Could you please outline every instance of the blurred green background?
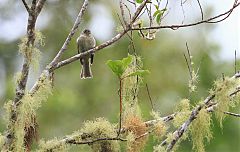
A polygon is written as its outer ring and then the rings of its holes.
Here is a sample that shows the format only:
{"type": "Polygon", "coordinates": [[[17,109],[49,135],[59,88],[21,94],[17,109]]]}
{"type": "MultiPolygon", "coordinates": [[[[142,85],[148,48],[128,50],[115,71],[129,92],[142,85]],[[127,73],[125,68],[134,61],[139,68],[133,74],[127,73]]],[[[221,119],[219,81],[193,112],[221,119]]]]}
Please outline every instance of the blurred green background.
{"type": "MultiPolygon", "coordinates": [[[[234,60],[220,60],[220,48],[218,42],[209,39],[209,35],[216,25],[202,25],[200,26],[175,31],[167,30],[160,30],[153,41],[142,40],[135,32],[134,42],[137,52],[142,58],[144,65],[144,69],[150,70],[151,74],[147,76],[145,80],[148,84],[153,101],[154,109],[159,112],[164,116],[172,113],[177,102],[184,98],[189,97],[188,88],[189,73],[184,59],[183,54],[186,50],[185,42],[188,42],[189,48],[193,56],[193,60],[197,69],[200,65],[198,91],[190,96],[192,104],[206,97],[215,80],[221,77],[222,73],[231,76],[234,74],[234,60]]],[[[107,60],[120,59],[127,56],[129,41],[126,36],[113,45],[97,53],[92,68],[94,78],[90,80],[81,80],[79,77],[81,67],[79,62],[75,62],[60,69],[55,72],[55,78],[53,95],[49,97],[48,101],[44,103],[38,112],[39,132],[39,138],[50,139],[57,137],[62,137],[76,130],[80,129],[84,121],[88,120],[92,120],[98,117],[104,117],[108,119],[113,123],[117,123],[119,110],[118,95],[118,80],[105,64],[107,60]]],[[[20,70],[22,62],[22,58],[18,51],[18,46],[20,39],[25,35],[27,22],[27,15],[21,1],[5,0],[0,0],[0,22],[2,29],[9,29],[5,31],[1,30],[0,45],[0,116],[0,131],[3,132],[6,127],[4,119],[4,111],[3,106],[6,101],[14,98],[14,75],[20,70]]],[[[45,35],[45,46],[41,48],[42,54],[39,71],[31,71],[29,79],[28,88],[32,86],[41,71],[54,56],[61,47],[67,35],[82,4],[82,1],[67,0],[48,0],[37,22],[37,28],[45,35]]],[[[114,0],[91,0],[88,11],[87,11],[80,29],[74,37],[62,59],[69,57],[77,53],[76,46],[76,39],[82,29],[87,28],[91,29],[97,40],[98,45],[116,34],[117,29],[120,25],[117,15],[119,12],[118,1],[114,0]]],[[[206,147],[206,151],[211,152],[236,152],[240,151],[240,119],[233,117],[227,117],[223,124],[225,128],[221,129],[218,123],[213,119],[212,129],[214,138],[206,147]]],[[[139,96],[139,102],[144,120],[150,120],[151,105],[146,90],[145,85],[142,85],[139,96]]],[[[191,140],[186,140],[181,145],[178,151],[182,152],[191,151],[191,140]]],[[[151,152],[157,143],[151,136],[144,151],[151,152]]],[[[239,106],[230,110],[239,113],[239,106]]],[[[211,6],[207,6],[207,13],[211,14],[211,6]]],[[[199,19],[197,16],[192,18],[192,21],[199,19]]],[[[229,51],[234,57],[234,49],[229,51]]],[[[171,22],[171,19],[167,19],[166,23],[171,22]]],[[[171,5],[180,5],[174,3],[171,5]]]]}

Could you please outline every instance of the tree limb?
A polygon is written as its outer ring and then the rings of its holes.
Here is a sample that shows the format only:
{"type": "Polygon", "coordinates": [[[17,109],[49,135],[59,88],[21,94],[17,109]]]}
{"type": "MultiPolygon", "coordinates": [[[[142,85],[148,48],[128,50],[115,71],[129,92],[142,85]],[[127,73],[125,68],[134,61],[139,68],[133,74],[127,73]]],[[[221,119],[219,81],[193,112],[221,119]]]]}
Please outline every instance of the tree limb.
{"type": "MultiPolygon", "coordinates": [[[[175,136],[173,140],[169,143],[167,147],[167,151],[171,151],[174,146],[176,143],[182,136],[187,130],[193,120],[196,119],[197,116],[199,112],[204,106],[208,105],[209,102],[215,98],[215,94],[209,96],[205,99],[203,104],[199,105],[195,108],[192,111],[190,116],[188,120],[187,120],[173,133],[175,136]]],[[[240,93],[240,89],[237,88],[236,90],[238,90],[233,92],[234,93],[229,94],[229,96],[232,96],[238,93],[239,91],[240,93]]],[[[231,79],[235,79],[240,77],[240,73],[236,73],[231,79]]]]}

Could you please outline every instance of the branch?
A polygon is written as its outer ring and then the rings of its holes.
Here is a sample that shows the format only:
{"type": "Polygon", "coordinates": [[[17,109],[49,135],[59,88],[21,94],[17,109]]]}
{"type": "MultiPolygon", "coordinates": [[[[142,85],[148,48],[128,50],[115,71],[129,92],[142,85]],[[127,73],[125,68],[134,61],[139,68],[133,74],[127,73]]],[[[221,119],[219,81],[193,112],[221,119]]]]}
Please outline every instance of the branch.
{"type": "Polygon", "coordinates": [[[63,53],[64,53],[68,46],[70,41],[71,41],[71,39],[77,30],[77,29],[81,22],[83,16],[87,8],[88,4],[88,0],[85,0],[76,19],[72,28],[65,41],[63,45],[59,51],[58,52],[58,53],[48,66],[51,67],[56,65],[60,59],[63,53]]]}
{"type": "MultiPolygon", "coordinates": [[[[173,133],[175,136],[173,140],[169,143],[167,147],[167,151],[171,151],[174,146],[178,140],[182,137],[183,133],[185,133],[193,120],[196,119],[197,116],[199,112],[203,107],[204,109],[204,106],[209,105],[207,104],[215,98],[215,94],[209,96],[205,99],[203,104],[199,105],[194,109],[192,111],[190,116],[188,120],[187,120],[173,133]]],[[[237,94],[240,90],[239,88],[236,88],[236,92],[235,90],[234,92],[229,94],[230,97],[237,94]]],[[[231,79],[235,79],[240,77],[240,73],[236,73],[231,79]]]]}
{"type": "MultiPolygon", "coordinates": [[[[22,45],[26,45],[26,49],[30,49],[29,50],[25,50],[23,51],[24,57],[24,59],[21,71],[21,76],[16,86],[16,90],[15,97],[11,106],[11,110],[8,127],[7,126],[8,132],[7,130],[6,140],[3,148],[7,151],[11,151],[14,150],[15,144],[14,146],[15,135],[15,131],[14,126],[16,126],[16,121],[18,117],[18,113],[17,113],[19,105],[21,104],[21,100],[25,94],[26,86],[28,78],[30,65],[32,56],[32,52],[31,47],[34,47],[35,39],[35,28],[37,17],[37,15],[35,11],[37,3],[37,1],[36,0],[32,0],[31,7],[30,9],[25,0],[22,0],[23,3],[29,15],[28,17],[27,32],[27,43],[22,45]],[[29,52],[24,52],[24,51],[28,51],[29,52]]],[[[40,9],[39,12],[41,11],[40,9]]]]}
{"type": "Polygon", "coordinates": [[[198,22],[187,24],[172,25],[158,26],[147,27],[137,28],[132,28],[132,30],[141,30],[158,29],[164,29],[168,28],[174,30],[179,29],[177,28],[189,27],[199,25],[205,23],[215,23],[220,22],[224,20],[229,17],[233,10],[240,5],[240,1],[239,3],[238,0],[235,0],[233,7],[229,10],[223,13],[213,17],[203,20],[202,20],[198,22]],[[213,21],[220,18],[221,17],[225,16],[225,15],[227,16],[222,19],[217,21],[213,21]]]}
{"type": "Polygon", "coordinates": [[[230,112],[225,111],[224,113],[232,116],[239,117],[240,117],[240,114],[238,114],[230,112]]]}
{"type": "Polygon", "coordinates": [[[23,3],[28,13],[30,13],[30,9],[28,5],[25,0],[22,0],[23,3]]]}
{"type": "MultiPolygon", "coordinates": [[[[80,145],[87,144],[92,144],[96,142],[105,141],[117,140],[120,141],[127,141],[127,139],[119,138],[121,137],[105,138],[98,138],[90,140],[86,140],[84,141],[86,135],[84,133],[81,133],[77,134],[64,136],[66,137],[55,142],[55,145],[54,143],[52,148],[51,146],[46,150],[50,151],[53,150],[61,145],[68,144],[80,145]],[[80,142],[79,140],[80,138],[80,142]]],[[[157,123],[157,122],[162,121],[167,122],[171,120],[172,120],[175,115],[176,114],[171,114],[173,115],[166,116],[159,119],[147,121],[146,120],[145,124],[147,127],[151,127],[157,123]]],[[[137,140],[151,133],[153,131],[148,131],[139,136],[134,139],[137,140]]],[[[121,134],[123,134],[127,131],[124,127],[123,129],[122,127],[121,134]]],[[[118,129],[116,129],[116,132],[118,132],[118,129]]]]}
{"type": "Polygon", "coordinates": [[[36,14],[39,15],[43,7],[45,2],[47,1],[45,0],[39,0],[36,5],[36,14]]]}
{"type": "Polygon", "coordinates": [[[71,140],[72,139],[68,140],[67,138],[65,139],[64,140],[66,144],[74,144],[78,145],[83,144],[92,144],[96,142],[103,141],[108,141],[115,140],[126,141],[128,140],[117,137],[113,137],[115,138],[100,138],[87,141],[83,141],[77,142],[77,141],[73,139],[71,140]]]}

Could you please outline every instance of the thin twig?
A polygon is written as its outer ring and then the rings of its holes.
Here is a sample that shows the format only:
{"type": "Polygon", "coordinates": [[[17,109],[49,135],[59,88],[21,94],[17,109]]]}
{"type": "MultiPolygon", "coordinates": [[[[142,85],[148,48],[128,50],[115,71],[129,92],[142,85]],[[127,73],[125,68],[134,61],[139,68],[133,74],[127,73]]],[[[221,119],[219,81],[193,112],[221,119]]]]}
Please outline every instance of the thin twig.
{"type": "Polygon", "coordinates": [[[25,0],[22,0],[23,3],[28,13],[30,13],[30,9],[28,5],[25,0]]]}
{"type": "Polygon", "coordinates": [[[146,84],[146,88],[148,95],[151,105],[151,106],[153,112],[154,108],[152,100],[149,89],[147,82],[146,84]]]}
{"type": "Polygon", "coordinates": [[[234,62],[235,74],[237,73],[237,51],[235,49],[235,55],[234,62]]]}
{"type": "Polygon", "coordinates": [[[203,10],[201,5],[200,0],[197,0],[199,8],[200,8],[201,16],[202,21],[204,18],[203,10]]]}
{"type": "Polygon", "coordinates": [[[199,25],[205,23],[216,23],[222,21],[226,19],[226,16],[224,19],[213,22],[212,21],[217,19],[223,16],[227,15],[228,18],[230,13],[231,15],[231,13],[234,9],[240,5],[240,2],[239,2],[237,3],[229,10],[216,16],[200,21],[193,23],[186,24],[172,25],[157,26],[147,27],[133,28],[130,30],[141,30],[156,29],[166,29],[168,28],[174,30],[185,27],[187,27],[199,25]]]}
{"type": "Polygon", "coordinates": [[[226,114],[237,117],[240,117],[240,114],[238,114],[230,112],[225,111],[224,114],[226,114]]]}

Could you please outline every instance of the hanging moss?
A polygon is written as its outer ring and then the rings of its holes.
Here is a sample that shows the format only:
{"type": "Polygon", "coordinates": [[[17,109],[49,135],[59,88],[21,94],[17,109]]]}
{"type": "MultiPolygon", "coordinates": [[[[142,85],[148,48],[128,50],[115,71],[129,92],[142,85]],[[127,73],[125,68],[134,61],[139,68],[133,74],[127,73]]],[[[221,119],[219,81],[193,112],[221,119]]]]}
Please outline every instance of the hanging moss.
{"type": "Polygon", "coordinates": [[[156,112],[153,111],[151,114],[152,115],[154,120],[158,120],[158,122],[154,125],[153,130],[154,128],[154,132],[153,134],[157,139],[161,139],[161,137],[165,136],[167,131],[168,127],[164,121],[162,120],[161,119],[160,114],[156,112]]]}
{"type": "Polygon", "coordinates": [[[37,130],[36,125],[36,112],[39,107],[41,107],[42,103],[43,102],[47,100],[47,98],[52,91],[51,83],[49,79],[44,75],[42,75],[41,78],[38,83],[39,83],[39,87],[37,91],[32,95],[33,94],[27,94],[21,99],[21,103],[17,112],[18,117],[17,118],[15,125],[13,127],[15,134],[15,141],[13,142],[16,142],[15,150],[21,152],[21,151],[25,151],[25,149],[28,144],[27,142],[31,142],[33,140],[31,139],[25,139],[25,141],[24,142],[24,137],[33,138],[35,138],[37,130]],[[26,133],[30,133],[32,135],[27,135],[26,133]],[[29,129],[31,129],[31,132],[29,132],[29,129]]]}
{"type": "Polygon", "coordinates": [[[33,68],[36,72],[39,67],[39,62],[41,54],[40,50],[38,49],[40,46],[44,46],[45,44],[44,40],[45,38],[42,34],[41,32],[37,31],[34,32],[35,36],[35,39],[34,44],[27,44],[29,40],[28,39],[27,37],[22,38],[20,44],[18,45],[19,47],[19,51],[27,60],[30,65],[32,65],[33,68]]]}
{"type": "MultiPolygon", "coordinates": [[[[81,130],[81,132],[85,134],[87,136],[82,136],[82,139],[79,140],[86,141],[90,141],[95,139],[104,138],[113,138],[117,136],[117,133],[115,129],[115,125],[112,124],[104,118],[98,118],[94,121],[87,121],[85,122],[83,127],[81,130]]],[[[117,152],[119,149],[119,142],[117,141],[110,141],[104,140],[106,141],[101,141],[90,144],[89,144],[93,150],[95,152],[117,152]]]]}
{"type": "MultiPolygon", "coordinates": [[[[122,85],[123,83],[122,90],[122,96],[124,109],[123,116],[125,119],[125,116],[135,114],[140,115],[141,112],[139,107],[138,106],[138,98],[139,86],[141,85],[142,81],[142,77],[136,75],[136,76],[127,77],[122,80],[122,85]]],[[[142,65],[141,58],[139,57],[133,56],[132,62],[127,68],[124,74],[125,76],[130,74],[138,70],[142,69],[142,65]]]]}
{"type": "Polygon", "coordinates": [[[181,100],[179,104],[176,106],[175,111],[177,112],[175,117],[173,121],[173,123],[174,127],[178,128],[179,127],[188,119],[191,114],[190,103],[188,99],[185,99],[181,100]]]}
{"type": "Polygon", "coordinates": [[[167,152],[167,151],[163,146],[159,145],[155,146],[154,145],[154,149],[153,152],[167,152]]]}
{"type": "Polygon", "coordinates": [[[231,100],[230,96],[229,96],[237,87],[239,83],[239,80],[228,78],[230,77],[227,77],[223,80],[219,80],[214,82],[215,87],[214,92],[216,96],[215,97],[216,100],[215,100],[218,104],[215,112],[217,120],[220,122],[220,126],[222,127],[223,125],[222,123],[225,117],[224,111],[229,111],[230,107],[234,107],[235,103],[238,100],[231,100]]]}
{"type": "Polygon", "coordinates": [[[196,119],[192,122],[190,129],[193,145],[193,149],[198,152],[203,152],[205,151],[204,146],[204,142],[205,138],[209,143],[212,137],[211,126],[211,117],[207,110],[205,109],[201,109],[198,114],[196,119]]]}
{"type": "MultiPolygon", "coordinates": [[[[0,133],[0,147],[4,147],[3,146],[5,137],[0,133]]],[[[2,148],[0,148],[0,149],[1,149],[2,148]]]]}

